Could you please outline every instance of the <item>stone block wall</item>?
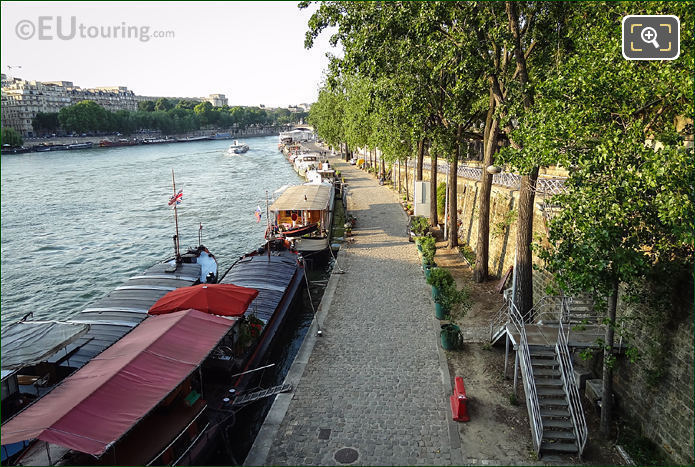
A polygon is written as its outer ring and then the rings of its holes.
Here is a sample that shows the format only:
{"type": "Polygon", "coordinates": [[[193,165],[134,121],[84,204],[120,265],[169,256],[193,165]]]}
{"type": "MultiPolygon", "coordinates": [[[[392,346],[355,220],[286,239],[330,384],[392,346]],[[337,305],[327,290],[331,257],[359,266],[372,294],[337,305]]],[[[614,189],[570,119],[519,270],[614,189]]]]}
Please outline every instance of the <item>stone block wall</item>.
{"type": "Polygon", "coordinates": [[[694,376],[693,372],[694,356],[694,332],[692,308],[659,324],[652,319],[644,320],[643,313],[654,313],[643,306],[619,303],[619,311],[626,319],[626,328],[631,335],[630,344],[638,349],[641,358],[633,364],[625,358],[619,358],[614,373],[616,401],[620,412],[626,414],[637,423],[644,436],[652,440],[675,464],[694,465],[694,376]]]}
{"type": "MultiPolygon", "coordinates": [[[[491,194],[490,222],[489,265],[489,275],[500,277],[513,265],[517,230],[517,208],[519,191],[493,184],[491,194]]],[[[481,182],[458,176],[457,199],[458,218],[460,223],[459,233],[460,245],[467,244],[475,251],[477,242],[479,197],[481,182]]],[[[547,234],[547,223],[541,212],[536,208],[534,215],[534,238],[545,238],[547,234]]],[[[409,195],[412,200],[412,189],[415,171],[414,162],[412,167],[409,163],[408,174],[409,195]]],[[[402,194],[405,194],[405,167],[401,164],[401,176],[402,194]]],[[[394,188],[398,188],[398,171],[397,166],[393,170],[394,188]]],[[[424,169],[423,174],[423,181],[431,181],[431,176],[430,170],[424,169]]],[[[437,173],[437,184],[446,181],[445,174],[437,173]]],[[[543,198],[536,196],[537,204],[543,198]]]]}
{"type": "MultiPolygon", "coordinates": [[[[666,348],[662,350],[668,357],[663,376],[655,387],[647,383],[647,361],[630,364],[624,356],[619,357],[615,373],[615,390],[619,413],[637,421],[644,435],[655,442],[675,463],[693,465],[693,441],[694,423],[693,386],[694,344],[693,313],[691,308],[686,316],[664,329],[656,329],[638,325],[633,319],[633,326],[628,325],[632,345],[643,349],[649,346],[658,348],[662,340],[661,333],[667,333],[666,348]]],[[[510,224],[509,210],[517,210],[518,191],[499,186],[493,185],[491,195],[490,224],[490,275],[502,276],[513,263],[516,237],[516,216],[510,224]]],[[[460,231],[460,244],[467,243],[475,252],[478,230],[478,209],[480,185],[479,181],[458,177],[458,199],[459,219],[462,223],[460,231]]],[[[545,288],[552,280],[552,275],[542,271],[534,271],[533,289],[535,301],[546,295],[545,288]]],[[[542,213],[536,208],[534,216],[534,238],[547,239],[547,222],[542,213]]],[[[629,316],[635,312],[627,304],[619,303],[618,315],[629,316]]],[[[415,165],[413,160],[408,169],[409,192],[411,199],[415,165]]],[[[405,185],[405,167],[401,165],[401,184],[405,185]]],[[[423,170],[423,180],[430,181],[430,170],[423,170]]],[[[397,168],[393,174],[394,186],[397,190],[397,168]]],[[[445,175],[440,173],[437,182],[445,181],[445,175]]],[[[542,200],[537,194],[536,203],[542,200]]]]}

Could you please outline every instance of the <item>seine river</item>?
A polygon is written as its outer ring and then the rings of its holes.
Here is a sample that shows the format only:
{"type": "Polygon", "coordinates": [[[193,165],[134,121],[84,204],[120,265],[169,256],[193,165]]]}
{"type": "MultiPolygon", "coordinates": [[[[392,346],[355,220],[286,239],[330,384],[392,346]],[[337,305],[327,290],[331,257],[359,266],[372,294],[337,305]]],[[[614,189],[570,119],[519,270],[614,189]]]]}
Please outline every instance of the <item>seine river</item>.
{"type": "Polygon", "coordinates": [[[270,195],[281,186],[302,183],[277,148],[277,136],[244,139],[251,149],[244,155],[227,155],[229,140],[149,145],[115,148],[4,155],[1,159],[1,294],[2,326],[6,325],[32,311],[35,319],[67,319],[132,276],[173,253],[174,211],[166,205],[172,193],[171,170],[175,171],[177,189],[183,188],[183,200],[178,209],[181,248],[197,245],[199,223],[203,224],[203,242],[218,259],[220,271],[226,270],[237,257],[260,246],[264,236],[266,190],[270,195]],[[254,213],[258,206],[263,210],[262,221],[257,224],[254,213]]]}

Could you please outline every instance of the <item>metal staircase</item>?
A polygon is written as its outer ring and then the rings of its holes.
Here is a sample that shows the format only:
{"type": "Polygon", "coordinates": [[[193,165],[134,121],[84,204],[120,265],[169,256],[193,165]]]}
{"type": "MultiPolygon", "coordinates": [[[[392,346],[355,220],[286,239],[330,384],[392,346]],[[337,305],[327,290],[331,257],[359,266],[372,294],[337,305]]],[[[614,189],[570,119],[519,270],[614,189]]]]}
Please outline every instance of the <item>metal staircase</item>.
{"type": "Polygon", "coordinates": [[[522,316],[510,298],[510,294],[505,294],[505,305],[491,323],[490,339],[493,343],[503,336],[507,336],[515,346],[519,360],[534,449],[539,456],[545,453],[582,455],[587,439],[587,428],[573,371],[568,344],[568,337],[571,309],[569,300],[561,297],[543,297],[526,316],[522,316]],[[529,324],[533,316],[534,323],[529,324]],[[527,330],[532,333],[530,339],[527,330]]]}

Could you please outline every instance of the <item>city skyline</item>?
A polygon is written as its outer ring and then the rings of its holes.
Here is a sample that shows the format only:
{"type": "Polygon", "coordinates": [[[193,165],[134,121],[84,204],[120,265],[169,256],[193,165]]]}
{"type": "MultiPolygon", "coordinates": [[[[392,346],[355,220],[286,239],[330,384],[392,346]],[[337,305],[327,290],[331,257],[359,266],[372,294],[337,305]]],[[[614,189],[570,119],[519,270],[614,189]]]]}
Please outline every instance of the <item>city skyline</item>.
{"type": "Polygon", "coordinates": [[[138,95],[184,97],[199,97],[217,93],[226,94],[230,105],[281,107],[314,102],[327,63],[326,52],[337,53],[324,37],[310,50],[304,49],[303,42],[310,11],[298,10],[296,2],[240,2],[234,3],[206,2],[198,4],[106,2],[102,4],[27,2],[2,2],[2,72],[20,79],[42,81],[71,81],[84,88],[124,85],[138,95]]]}

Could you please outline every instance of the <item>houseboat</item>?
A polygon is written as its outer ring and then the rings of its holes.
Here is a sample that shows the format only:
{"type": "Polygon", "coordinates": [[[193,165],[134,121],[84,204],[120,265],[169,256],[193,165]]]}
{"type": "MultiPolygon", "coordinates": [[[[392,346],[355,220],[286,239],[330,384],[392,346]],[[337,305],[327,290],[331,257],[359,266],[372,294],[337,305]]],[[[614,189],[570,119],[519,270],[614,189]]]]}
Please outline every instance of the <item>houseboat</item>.
{"type": "Polygon", "coordinates": [[[327,251],[330,245],[334,204],[334,187],[332,183],[309,183],[287,188],[269,208],[273,218],[273,224],[267,233],[267,238],[279,237],[288,240],[296,250],[306,255],[327,251]],[[310,229],[309,233],[304,229],[310,229]]]}
{"type": "Polygon", "coordinates": [[[114,147],[129,146],[138,145],[139,143],[137,140],[133,139],[132,140],[128,139],[119,139],[114,141],[105,139],[100,141],[99,144],[100,147],[114,147]]]}
{"type": "MultiPolygon", "coordinates": [[[[143,273],[133,277],[107,295],[80,312],[72,320],[57,326],[50,323],[25,320],[21,324],[3,329],[2,338],[2,356],[3,384],[16,390],[3,393],[2,408],[2,420],[3,424],[28,406],[51,392],[60,381],[89,362],[141,323],[146,317],[149,308],[165,294],[175,289],[201,283],[215,282],[217,277],[217,263],[213,255],[202,245],[185,253],[178,258],[170,258],[149,268],[143,273]],[[30,347],[24,344],[31,341],[30,347]]],[[[3,435],[2,440],[2,461],[7,464],[7,458],[12,458],[28,444],[30,437],[18,443],[8,443],[3,435]]]]}
{"type": "Polygon", "coordinates": [[[309,153],[299,154],[298,153],[292,162],[294,170],[301,176],[305,176],[308,171],[317,168],[320,163],[320,155],[317,153],[313,153],[309,153]]]}
{"type": "Polygon", "coordinates": [[[236,324],[236,320],[189,309],[157,316],[151,316],[121,339],[66,379],[52,391],[2,426],[3,443],[16,443],[28,439],[34,440],[18,458],[17,463],[23,465],[178,465],[208,428],[202,364],[236,324]]]}
{"type": "Polygon", "coordinates": [[[234,410],[255,399],[251,393],[268,361],[269,354],[289,313],[296,305],[305,281],[303,258],[283,240],[275,240],[237,260],[218,283],[206,287],[210,288],[232,284],[235,288],[254,292],[244,296],[246,301],[229,314],[224,310],[181,310],[148,318],[133,330],[61,383],[56,389],[2,426],[3,442],[19,443],[28,438],[33,440],[16,461],[24,465],[185,465],[204,463],[218,446],[228,451],[229,459],[235,459],[234,443],[222,442],[227,432],[235,423],[234,410]],[[219,312],[226,316],[210,316],[219,312]]]}
{"type": "Polygon", "coordinates": [[[86,142],[82,142],[80,143],[76,142],[72,144],[67,144],[67,149],[71,150],[80,149],[90,149],[92,148],[94,143],[90,141],[86,142]]]}

